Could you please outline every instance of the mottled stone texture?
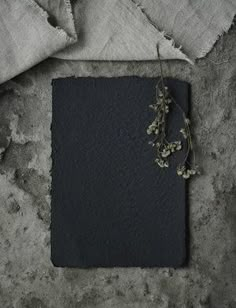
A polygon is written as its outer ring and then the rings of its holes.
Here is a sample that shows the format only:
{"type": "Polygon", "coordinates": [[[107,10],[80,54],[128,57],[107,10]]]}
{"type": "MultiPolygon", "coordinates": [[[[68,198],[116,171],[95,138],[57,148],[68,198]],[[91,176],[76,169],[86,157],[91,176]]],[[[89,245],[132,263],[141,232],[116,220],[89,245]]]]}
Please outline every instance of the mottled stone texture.
{"type": "Polygon", "coordinates": [[[53,268],[50,259],[50,161],[51,87],[51,79],[60,76],[120,76],[124,75],[159,76],[159,67],[157,62],[133,63],[66,62],[52,59],[46,61],[14,79],[0,86],[0,151],[1,155],[0,174],[0,307],[54,308],[67,307],[75,308],[114,307],[150,308],[193,307],[236,308],[236,133],[236,26],[229,33],[221,38],[206,59],[201,60],[194,66],[176,61],[163,63],[165,75],[188,81],[192,84],[192,116],[197,146],[197,157],[203,169],[203,175],[191,181],[189,193],[190,199],[189,221],[190,235],[190,255],[189,266],[181,270],[128,268],[83,270],[53,268]]]}

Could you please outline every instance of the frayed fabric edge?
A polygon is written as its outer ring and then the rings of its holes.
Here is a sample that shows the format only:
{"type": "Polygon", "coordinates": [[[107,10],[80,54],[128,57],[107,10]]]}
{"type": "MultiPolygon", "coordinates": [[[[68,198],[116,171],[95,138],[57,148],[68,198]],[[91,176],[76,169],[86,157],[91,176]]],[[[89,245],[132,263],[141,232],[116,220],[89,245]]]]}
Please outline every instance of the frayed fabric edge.
{"type": "Polygon", "coordinates": [[[35,14],[39,14],[41,18],[43,23],[45,22],[46,25],[60,38],[61,42],[56,48],[54,47],[51,54],[46,55],[48,56],[43,57],[40,59],[35,58],[35,59],[34,63],[30,62],[26,65],[20,69],[15,71],[15,73],[9,73],[2,77],[0,74],[0,84],[2,84],[13,78],[18,75],[26,71],[52,55],[57,52],[74,43],[77,41],[77,34],[76,37],[71,36],[62,28],[58,26],[53,26],[48,20],[49,16],[51,15],[33,0],[24,0],[26,4],[28,4],[34,11],[35,9],[35,14]]]}
{"type": "Polygon", "coordinates": [[[134,0],[129,0],[132,2],[136,5],[136,7],[140,9],[143,14],[145,15],[151,25],[152,24],[159,32],[163,33],[164,37],[171,41],[173,45],[173,47],[177,48],[186,56],[188,60],[187,61],[192,64],[194,65],[195,61],[204,57],[209,53],[215,44],[220,38],[222,36],[226,33],[228,32],[232,25],[234,25],[234,19],[236,15],[236,9],[232,12],[231,17],[227,20],[225,20],[225,22],[221,27],[221,31],[218,33],[212,36],[212,38],[207,41],[200,49],[199,47],[199,51],[198,55],[194,56],[188,56],[184,51],[183,47],[181,46],[176,46],[176,44],[173,38],[165,33],[165,31],[160,31],[158,25],[151,20],[151,19],[145,11],[145,9],[140,3],[136,3],[136,1],[134,0]]]}
{"type": "MultiPolygon", "coordinates": [[[[48,19],[50,16],[50,15],[46,10],[33,0],[24,0],[26,1],[40,13],[41,17],[45,19],[45,21],[52,29],[57,31],[57,33],[61,35],[66,37],[67,44],[66,45],[66,46],[74,43],[77,41],[77,35],[74,28],[72,33],[71,34],[67,32],[61,27],[57,25],[58,26],[53,26],[48,20],[48,19]]],[[[64,0],[66,5],[66,8],[68,12],[72,19],[74,26],[74,18],[72,12],[71,3],[70,5],[70,0],[64,0]]]]}
{"type": "Polygon", "coordinates": [[[66,10],[67,10],[69,16],[70,16],[73,26],[72,32],[73,31],[71,34],[75,41],[76,42],[78,38],[78,33],[75,28],[75,22],[72,10],[72,8],[70,0],[64,0],[66,6],[66,10]]]}
{"type": "Polygon", "coordinates": [[[228,32],[231,27],[231,26],[235,24],[234,19],[234,18],[236,15],[236,10],[228,21],[227,19],[224,26],[222,26],[221,32],[217,33],[216,35],[212,36],[212,38],[205,43],[205,46],[202,46],[199,50],[200,52],[198,56],[194,58],[196,59],[194,60],[204,58],[211,50],[216,43],[224,34],[224,33],[228,33],[228,32]]]}
{"type": "MultiPolygon", "coordinates": [[[[163,39],[165,39],[170,42],[172,47],[176,49],[184,55],[182,56],[184,56],[182,60],[184,60],[193,65],[194,65],[194,61],[189,58],[183,50],[182,46],[177,46],[173,38],[166,34],[164,30],[160,30],[158,26],[154,23],[145,11],[145,9],[142,5],[135,2],[135,0],[130,0],[136,7],[144,16],[151,26],[155,28],[163,37],[163,39]]],[[[164,60],[166,59],[162,59],[160,60],[164,60]]]]}

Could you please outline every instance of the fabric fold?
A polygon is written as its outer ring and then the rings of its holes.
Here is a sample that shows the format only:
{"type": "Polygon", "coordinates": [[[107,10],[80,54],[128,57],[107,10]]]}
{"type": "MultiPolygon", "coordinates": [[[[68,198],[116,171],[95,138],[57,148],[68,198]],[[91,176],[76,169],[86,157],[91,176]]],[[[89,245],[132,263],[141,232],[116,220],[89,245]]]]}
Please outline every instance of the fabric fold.
{"type": "Polygon", "coordinates": [[[163,33],[158,30],[148,19],[139,7],[133,1],[127,0],[104,0],[100,1],[94,0],[84,0],[75,2],[73,11],[76,23],[76,28],[80,30],[77,43],[70,47],[55,55],[55,57],[72,60],[107,60],[126,61],[135,60],[137,61],[157,59],[157,52],[156,47],[158,44],[160,53],[162,59],[177,59],[190,61],[186,55],[178,48],[175,47],[173,41],[166,38],[163,33]]]}
{"type": "Polygon", "coordinates": [[[191,62],[198,58],[204,57],[209,52],[220,35],[227,31],[231,25],[236,12],[236,2],[232,0],[207,0],[209,1],[199,0],[194,1],[186,0],[111,0],[83,0],[75,2],[73,10],[75,15],[76,25],[80,31],[79,39],[76,44],[64,50],[55,56],[63,59],[78,60],[116,60],[120,61],[139,60],[157,60],[156,45],[159,44],[162,59],[175,59],[186,60],[191,62]]]}
{"type": "Polygon", "coordinates": [[[1,0],[0,23],[0,40],[1,44],[0,53],[0,84],[12,78],[28,69],[62,49],[76,41],[77,37],[74,27],[69,18],[64,17],[64,19],[56,18],[64,12],[69,16],[70,4],[68,1],[61,1],[57,2],[58,6],[58,11],[54,10],[56,6],[52,9],[54,15],[50,15],[50,10],[49,1],[39,0],[36,2],[32,0],[14,0],[16,1],[1,0]]]}
{"type": "Polygon", "coordinates": [[[133,0],[137,5],[141,6],[143,11],[148,17],[158,28],[163,30],[168,36],[172,37],[177,45],[182,47],[182,51],[192,59],[204,57],[211,49],[219,37],[225,32],[227,32],[232,24],[234,16],[236,15],[236,0],[197,0],[193,1],[189,0],[137,0],[133,0]]]}
{"type": "Polygon", "coordinates": [[[188,0],[98,0],[76,0],[72,2],[68,0],[2,0],[0,6],[0,84],[25,71],[48,57],[54,57],[69,60],[138,61],[157,59],[157,44],[159,48],[161,60],[169,60],[174,59],[183,60],[193,63],[195,59],[203,57],[209,52],[219,36],[228,31],[236,14],[236,2],[232,0],[198,0],[194,1],[188,0]]]}

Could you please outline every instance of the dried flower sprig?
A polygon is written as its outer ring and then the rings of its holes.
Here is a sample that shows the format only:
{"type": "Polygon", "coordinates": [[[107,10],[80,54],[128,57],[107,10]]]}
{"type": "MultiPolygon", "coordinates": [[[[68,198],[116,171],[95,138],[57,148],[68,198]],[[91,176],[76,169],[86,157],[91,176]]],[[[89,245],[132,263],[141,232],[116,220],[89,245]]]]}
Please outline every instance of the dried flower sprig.
{"type": "Polygon", "coordinates": [[[154,135],[154,139],[149,142],[156,150],[157,157],[156,157],[155,161],[160,168],[165,168],[169,167],[169,163],[168,158],[174,153],[183,149],[182,141],[177,141],[169,142],[166,135],[168,115],[170,111],[172,103],[177,106],[183,117],[184,127],[180,129],[181,136],[186,140],[187,146],[186,154],[183,161],[177,168],[177,174],[185,179],[189,179],[192,175],[199,174],[199,169],[195,162],[195,155],[192,140],[190,128],[190,120],[186,116],[184,111],[178,103],[174,99],[171,95],[167,86],[165,85],[163,76],[162,67],[158,46],[157,48],[158,58],[160,63],[160,67],[161,75],[160,81],[156,86],[156,99],[154,103],[149,106],[155,113],[155,117],[152,123],[148,126],[147,131],[147,135],[154,135]],[[191,165],[188,159],[191,151],[193,155],[193,164],[191,165]],[[161,82],[161,88],[159,85],[161,82]]]}
{"type": "Polygon", "coordinates": [[[156,147],[157,155],[155,162],[162,168],[168,167],[169,165],[168,161],[168,157],[175,152],[182,149],[182,145],[181,141],[168,142],[166,136],[166,129],[167,117],[170,110],[170,106],[169,106],[172,102],[168,92],[168,88],[165,86],[162,92],[156,85],[156,102],[149,106],[155,113],[156,115],[152,123],[148,126],[147,130],[147,134],[155,136],[153,140],[149,143],[154,147],[156,147]]]}
{"type": "Polygon", "coordinates": [[[199,168],[197,164],[196,165],[195,153],[193,148],[193,144],[192,139],[190,128],[190,121],[187,117],[186,119],[184,112],[183,111],[183,115],[184,123],[185,127],[180,129],[180,133],[181,133],[184,139],[186,139],[187,145],[187,149],[184,160],[177,168],[177,174],[185,179],[189,178],[193,175],[200,174],[199,168]],[[188,160],[190,153],[191,152],[193,157],[193,161],[192,166],[188,160]]]}

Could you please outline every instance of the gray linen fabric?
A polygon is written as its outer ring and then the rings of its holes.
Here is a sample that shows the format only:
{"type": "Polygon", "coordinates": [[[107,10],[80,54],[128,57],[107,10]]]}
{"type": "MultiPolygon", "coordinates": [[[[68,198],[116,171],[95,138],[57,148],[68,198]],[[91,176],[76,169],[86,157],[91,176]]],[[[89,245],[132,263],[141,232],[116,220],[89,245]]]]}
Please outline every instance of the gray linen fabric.
{"type": "Polygon", "coordinates": [[[119,61],[126,60],[152,60],[157,58],[157,54],[156,45],[158,44],[162,59],[174,59],[189,60],[179,49],[174,47],[173,41],[166,39],[163,33],[157,30],[155,26],[151,24],[147,17],[137,5],[133,1],[129,0],[81,0],[75,2],[73,10],[76,23],[76,28],[80,29],[77,43],[56,55],[56,57],[73,60],[115,60],[119,61]]]}
{"type": "Polygon", "coordinates": [[[166,34],[173,38],[175,42],[178,46],[182,46],[182,50],[192,59],[204,57],[210,50],[220,35],[228,30],[236,13],[236,0],[134,0],[136,4],[141,5],[144,13],[148,15],[152,22],[158,26],[158,28],[164,30],[166,34]]]}
{"type": "Polygon", "coordinates": [[[55,1],[53,5],[49,5],[53,1],[37,0],[37,2],[31,0],[1,0],[0,5],[0,84],[8,80],[17,75],[50,56],[56,52],[75,42],[77,38],[74,27],[73,20],[70,10],[70,3],[67,1],[55,1]],[[62,18],[62,13],[64,17],[62,18]]]}
{"type": "Polygon", "coordinates": [[[156,49],[156,43],[160,44],[161,54],[163,59],[195,59],[205,56],[210,50],[217,39],[223,32],[228,30],[236,13],[236,0],[98,0],[79,0],[74,3],[74,14],[77,26],[80,30],[79,42],[65,50],[57,56],[62,58],[74,60],[153,60],[157,58],[156,49]],[[164,38],[164,33],[174,40],[169,41],[164,38]],[[173,46],[174,41],[176,46],[182,46],[181,51],[173,46]]]}
{"type": "Polygon", "coordinates": [[[236,13],[236,0],[119,0],[74,0],[71,5],[70,0],[0,0],[0,83],[6,81],[50,56],[72,60],[116,60],[120,61],[139,60],[153,60],[157,59],[156,47],[158,43],[161,59],[177,59],[189,61],[205,56],[210,50],[217,39],[223,32],[228,30],[236,13]]]}

